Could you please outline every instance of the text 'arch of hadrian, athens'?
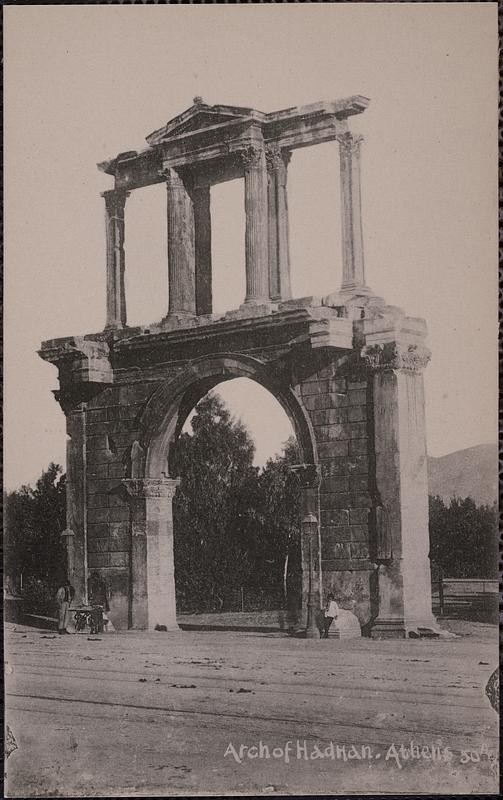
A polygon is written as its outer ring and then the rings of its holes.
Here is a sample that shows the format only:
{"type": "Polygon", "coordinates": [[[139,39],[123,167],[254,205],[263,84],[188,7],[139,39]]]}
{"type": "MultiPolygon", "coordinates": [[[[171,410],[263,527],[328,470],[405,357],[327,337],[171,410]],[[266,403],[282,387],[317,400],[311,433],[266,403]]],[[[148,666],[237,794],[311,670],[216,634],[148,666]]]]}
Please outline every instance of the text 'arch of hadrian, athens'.
{"type": "Polygon", "coordinates": [[[364,111],[370,101],[360,96],[268,113],[246,108],[207,105],[198,97],[187,111],[147,137],[148,146],[140,152],[130,151],[98,166],[115,179],[114,189],[104,192],[107,238],[106,326],[101,333],[44,341],[39,355],[58,367],[60,388],[55,393],[67,419],[67,540],[70,576],[80,601],[86,603],[91,580],[104,584],[114,627],[177,629],[174,579],[172,501],[178,482],[168,469],[169,449],[197,401],[220,381],[246,376],[266,387],[281,402],[296,432],[303,461],[298,471],[303,513],[316,522],[316,536],[302,537],[302,624],[306,625],[308,592],[318,606],[327,591],[350,600],[362,626],[375,637],[401,637],[436,624],[431,612],[423,371],[429,360],[425,323],[386,303],[365,285],[360,189],[360,156],[362,137],[350,131],[348,118],[364,111]],[[340,154],[343,271],[340,289],[324,297],[291,298],[287,192],[288,163],[293,149],[337,140],[340,154]],[[167,315],[158,323],[134,328],[126,325],[124,208],[130,190],[163,182],[167,188],[168,288],[167,315]],[[246,295],[240,308],[220,315],[212,314],[210,186],[242,176],[244,180],[246,275],[246,295]]]}

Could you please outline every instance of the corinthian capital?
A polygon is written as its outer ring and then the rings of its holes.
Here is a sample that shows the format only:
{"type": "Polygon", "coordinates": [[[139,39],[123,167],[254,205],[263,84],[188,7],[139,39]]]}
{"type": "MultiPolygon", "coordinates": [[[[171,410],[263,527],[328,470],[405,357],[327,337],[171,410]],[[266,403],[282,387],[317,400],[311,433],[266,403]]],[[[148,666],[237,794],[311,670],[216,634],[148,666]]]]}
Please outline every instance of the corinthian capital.
{"type": "Polygon", "coordinates": [[[129,198],[130,192],[119,189],[113,189],[102,192],[101,195],[104,198],[107,211],[110,216],[115,216],[119,214],[123,214],[127,197],[129,198]]]}
{"type": "Polygon", "coordinates": [[[256,145],[249,145],[239,153],[245,170],[255,169],[261,166],[264,149],[256,145]]]}
{"type": "Polygon", "coordinates": [[[368,368],[372,370],[403,370],[415,372],[422,372],[427,365],[431,357],[431,352],[426,346],[419,344],[412,344],[406,345],[395,342],[389,342],[387,343],[367,346],[362,349],[362,356],[366,362],[368,368]]]}
{"type": "Polygon", "coordinates": [[[319,487],[321,480],[319,466],[315,464],[302,464],[298,465],[291,465],[290,470],[296,474],[298,478],[300,486],[304,488],[315,488],[319,487]]]}
{"type": "Polygon", "coordinates": [[[361,146],[363,139],[362,135],[347,132],[337,137],[339,143],[341,154],[346,155],[359,155],[361,146]]]}
{"type": "Polygon", "coordinates": [[[282,149],[277,143],[273,142],[274,143],[267,144],[265,148],[265,154],[267,170],[271,173],[284,168],[289,162],[291,157],[291,153],[282,149]]]}
{"type": "Polygon", "coordinates": [[[132,499],[143,498],[172,498],[180,482],[179,479],[162,478],[158,479],[154,478],[149,478],[137,479],[129,478],[121,481],[127,493],[132,499]]]}
{"type": "Polygon", "coordinates": [[[161,174],[163,175],[168,190],[173,189],[184,188],[184,184],[183,180],[177,170],[172,168],[167,168],[162,170],[161,174]]]}

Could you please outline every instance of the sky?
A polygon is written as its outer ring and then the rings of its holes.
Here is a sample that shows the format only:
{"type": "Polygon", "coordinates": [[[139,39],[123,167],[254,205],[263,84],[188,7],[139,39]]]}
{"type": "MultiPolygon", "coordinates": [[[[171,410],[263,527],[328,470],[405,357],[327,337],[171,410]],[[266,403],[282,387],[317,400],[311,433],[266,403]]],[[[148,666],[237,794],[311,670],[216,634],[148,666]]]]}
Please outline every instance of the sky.
{"type": "MultiPolygon", "coordinates": [[[[4,9],[5,86],[4,479],[7,490],[34,481],[51,460],[65,465],[65,420],[51,392],[57,388],[57,371],[35,353],[44,339],[101,331],[105,321],[105,242],[102,192],[113,182],[95,164],[126,150],[144,148],[146,136],[189,107],[197,94],[209,103],[248,106],[267,111],[358,94],[371,98],[370,107],[351,123],[365,138],[362,154],[362,204],[367,284],[389,303],[427,320],[432,359],[425,373],[428,452],[435,457],[497,438],[497,4],[469,3],[384,3],[206,6],[9,6],[4,9]]],[[[299,296],[325,294],[338,289],[341,275],[339,160],[335,142],[294,152],[288,178],[293,294],[299,296]]],[[[167,310],[166,201],[164,186],[133,192],[126,209],[126,264],[129,324],[158,321],[167,310]]],[[[215,311],[236,308],[244,298],[244,219],[242,179],[211,188],[215,311]]],[[[255,439],[259,464],[278,451],[292,429],[275,399],[259,386],[240,378],[219,388],[236,417],[241,417],[255,439]]]]}

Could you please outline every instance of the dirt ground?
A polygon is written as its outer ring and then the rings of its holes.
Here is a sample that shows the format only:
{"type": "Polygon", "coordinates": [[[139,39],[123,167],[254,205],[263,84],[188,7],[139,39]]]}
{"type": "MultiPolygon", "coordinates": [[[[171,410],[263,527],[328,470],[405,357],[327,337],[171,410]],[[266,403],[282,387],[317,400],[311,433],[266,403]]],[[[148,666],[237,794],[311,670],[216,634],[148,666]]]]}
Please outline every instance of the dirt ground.
{"type": "Polygon", "coordinates": [[[350,641],[297,639],[277,630],[248,630],[239,614],[224,622],[245,630],[204,630],[207,618],[184,619],[195,628],[177,633],[132,632],[94,636],[84,634],[59,637],[52,632],[14,625],[6,634],[6,717],[17,746],[7,759],[6,797],[219,795],[224,794],[496,794],[498,790],[498,717],[484,693],[485,684],[498,663],[497,627],[476,623],[452,622],[452,629],[462,635],[452,640],[350,641]]]}

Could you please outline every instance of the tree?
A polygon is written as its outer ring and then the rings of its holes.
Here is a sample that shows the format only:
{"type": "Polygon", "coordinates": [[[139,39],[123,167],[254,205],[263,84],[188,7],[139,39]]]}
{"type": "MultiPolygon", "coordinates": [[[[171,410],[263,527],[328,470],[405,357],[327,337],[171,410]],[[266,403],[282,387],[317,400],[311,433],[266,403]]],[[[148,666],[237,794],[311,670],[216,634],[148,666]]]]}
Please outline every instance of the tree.
{"type": "Polygon", "coordinates": [[[221,399],[212,392],[198,403],[191,422],[193,434],[181,433],[171,456],[170,473],[180,476],[181,482],[173,504],[175,542],[174,546],[176,581],[180,604],[185,607],[221,608],[226,595],[249,583],[255,571],[256,543],[260,522],[257,512],[258,498],[258,469],[253,466],[254,445],[244,425],[232,418],[230,412],[221,399]]]}
{"type": "Polygon", "coordinates": [[[35,489],[30,486],[23,486],[18,490],[7,494],[5,513],[5,572],[10,577],[23,576],[25,590],[30,594],[30,587],[39,587],[38,592],[47,597],[52,596],[57,583],[65,577],[66,563],[66,555],[61,533],[65,527],[66,507],[66,478],[59,465],[51,463],[37,481],[35,489]]]}
{"type": "Polygon", "coordinates": [[[448,506],[440,497],[430,497],[430,557],[433,563],[441,567],[446,577],[461,578],[498,578],[498,543],[497,538],[498,522],[496,508],[487,506],[476,506],[475,502],[469,497],[463,499],[454,497],[448,506]]]}
{"type": "Polygon", "coordinates": [[[297,593],[299,580],[301,575],[300,552],[300,495],[297,477],[290,468],[292,464],[299,463],[300,458],[297,440],[291,436],[284,445],[282,454],[268,460],[259,479],[259,486],[262,497],[262,544],[266,553],[266,562],[271,582],[282,588],[285,599],[288,592],[287,580],[290,576],[293,585],[292,590],[297,593]]]}

